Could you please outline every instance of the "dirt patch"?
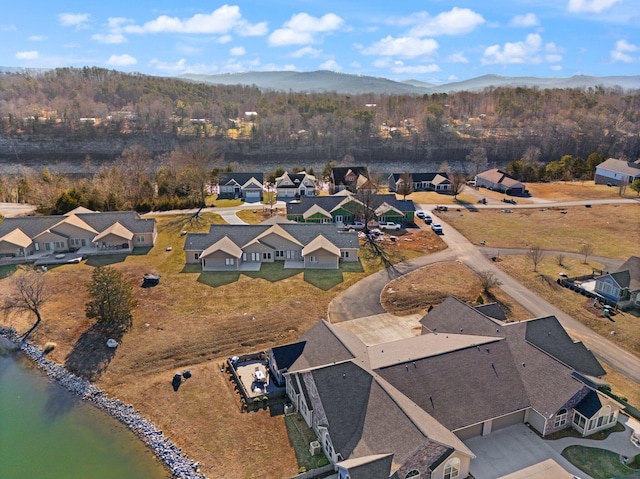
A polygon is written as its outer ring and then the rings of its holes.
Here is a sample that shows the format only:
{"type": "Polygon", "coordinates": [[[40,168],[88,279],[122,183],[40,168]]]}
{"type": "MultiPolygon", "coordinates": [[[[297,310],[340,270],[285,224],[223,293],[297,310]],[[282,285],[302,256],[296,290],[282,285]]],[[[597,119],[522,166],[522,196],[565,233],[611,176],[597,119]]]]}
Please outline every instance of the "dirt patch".
{"type": "MultiPolygon", "coordinates": [[[[474,272],[462,264],[457,262],[439,263],[421,268],[389,283],[381,295],[382,305],[388,311],[399,316],[418,313],[425,314],[430,307],[439,305],[449,296],[454,296],[463,301],[474,303],[482,291],[480,280],[474,272]]],[[[530,315],[510,298],[499,290],[495,290],[492,295],[482,295],[485,302],[498,302],[501,306],[510,321],[529,319],[530,315]]]]}

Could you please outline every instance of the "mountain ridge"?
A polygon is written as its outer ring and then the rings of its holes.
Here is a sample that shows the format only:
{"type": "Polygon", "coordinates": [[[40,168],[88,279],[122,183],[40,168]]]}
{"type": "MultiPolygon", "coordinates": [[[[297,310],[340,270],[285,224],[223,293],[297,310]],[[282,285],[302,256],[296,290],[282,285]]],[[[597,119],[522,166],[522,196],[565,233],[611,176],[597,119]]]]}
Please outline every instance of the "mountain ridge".
{"type": "Polygon", "coordinates": [[[211,84],[254,86],[263,90],[288,91],[303,93],[320,93],[335,92],[341,94],[401,94],[418,95],[440,93],[451,93],[463,91],[479,92],[488,88],[504,88],[522,87],[546,89],[559,88],[619,88],[623,90],[633,90],[640,89],[640,76],[608,76],[600,77],[584,75],[576,75],[569,77],[514,77],[489,74],[470,79],[440,85],[436,85],[413,79],[402,81],[391,80],[386,78],[333,72],[324,70],[310,72],[294,72],[284,71],[262,72],[254,71],[213,75],[185,73],[176,78],[211,84]]]}

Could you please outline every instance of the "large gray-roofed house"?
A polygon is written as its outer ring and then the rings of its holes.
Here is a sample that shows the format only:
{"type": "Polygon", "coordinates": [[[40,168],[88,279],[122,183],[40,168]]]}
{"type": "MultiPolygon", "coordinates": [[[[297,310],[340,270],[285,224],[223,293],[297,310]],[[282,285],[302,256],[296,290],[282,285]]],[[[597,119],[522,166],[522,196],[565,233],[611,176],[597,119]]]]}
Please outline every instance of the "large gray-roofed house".
{"type": "Polygon", "coordinates": [[[84,255],[131,252],[134,247],[152,247],[157,237],[156,223],[154,219],[141,218],[136,212],[93,212],[84,208],[79,208],[64,215],[41,216],[6,218],[0,225],[0,257],[13,258],[17,261],[35,261],[42,260],[48,255],[61,253],[74,252],[79,256],[84,255]]]}
{"type": "Polygon", "coordinates": [[[640,307],[640,257],[636,256],[632,256],[626,261],[614,272],[596,277],[595,292],[614,303],[623,309],[629,305],[637,307],[640,307]]]}
{"type": "Polygon", "coordinates": [[[423,335],[367,346],[356,336],[340,326],[322,322],[304,336],[305,346],[290,371],[284,373],[289,397],[318,436],[328,457],[346,477],[350,465],[372,467],[385,454],[393,454],[392,477],[404,479],[419,474],[428,477],[445,477],[446,471],[458,470],[465,478],[473,453],[461,441],[515,424],[527,422],[544,436],[571,426],[585,436],[614,425],[622,405],[595,389],[603,382],[588,374],[602,372],[593,366],[598,362],[583,345],[572,341],[554,317],[510,323],[499,321],[458,300],[448,299],[423,318],[423,335]],[[401,427],[401,437],[390,436],[382,424],[399,413],[410,422],[401,427]],[[416,449],[411,448],[422,436],[429,439],[416,449]],[[338,351],[337,357],[330,350],[338,351]]]}
{"type": "Polygon", "coordinates": [[[187,235],[184,246],[187,264],[201,264],[203,271],[258,270],[263,262],[284,261],[284,267],[326,269],[338,269],[340,262],[357,262],[359,246],[357,233],[351,232],[339,232],[334,226],[321,224],[311,225],[293,223],[289,224],[255,225],[212,225],[208,233],[192,233],[187,235]]]}
{"type": "Polygon", "coordinates": [[[218,184],[219,198],[241,198],[250,201],[256,202],[261,200],[263,196],[264,173],[259,172],[226,172],[219,175],[218,184]]]}
{"type": "Polygon", "coordinates": [[[595,184],[627,185],[640,178],[640,162],[630,162],[623,160],[614,158],[610,158],[596,166],[594,180],[595,184]]]}
{"type": "MultiPolygon", "coordinates": [[[[425,172],[421,173],[409,173],[413,191],[427,191],[448,192],[451,187],[451,182],[446,172],[425,172]]],[[[400,190],[404,181],[404,173],[393,173],[389,175],[388,180],[389,190],[394,192],[400,190]]]]}
{"type": "Polygon", "coordinates": [[[514,178],[513,178],[500,169],[495,168],[480,173],[475,176],[476,185],[479,187],[483,187],[509,194],[516,195],[521,195],[525,193],[525,185],[514,178]]]}

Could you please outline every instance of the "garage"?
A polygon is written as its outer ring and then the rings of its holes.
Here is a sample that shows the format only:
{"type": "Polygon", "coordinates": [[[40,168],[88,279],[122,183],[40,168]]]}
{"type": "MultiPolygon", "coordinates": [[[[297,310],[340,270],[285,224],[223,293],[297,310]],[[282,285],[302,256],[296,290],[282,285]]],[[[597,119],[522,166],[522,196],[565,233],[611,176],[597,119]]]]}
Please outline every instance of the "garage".
{"type": "Polygon", "coordinates": [[[248,202],[260,202],[261,199],[259,191],[248,191],[246,192],[245,201],[248,202]]]}
{"type": "Polygon", "coordinates": [[[524,423],[525,421],[525,410],[497,418],[492,421],[492,429],[493,431],[501,429],[515,424],[524,423]]]}
{"type": "Polygon", "coordinates": [[[468,439],[482,435],[483,423],[478,424],[474,425],[458,430],[454,431],[454,434],[462,440],[464,441],[468,439]]]}

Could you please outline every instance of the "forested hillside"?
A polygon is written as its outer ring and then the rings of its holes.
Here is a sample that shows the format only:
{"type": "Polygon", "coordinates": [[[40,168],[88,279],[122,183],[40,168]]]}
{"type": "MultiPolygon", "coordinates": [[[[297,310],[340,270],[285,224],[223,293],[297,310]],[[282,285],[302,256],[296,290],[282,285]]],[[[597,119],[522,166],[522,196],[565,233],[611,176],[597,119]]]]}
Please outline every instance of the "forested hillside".
{"type": "Polygon", "coordinates": [[[505,165],[535,148],[535,160],[547,163],[568,154],[585,158],[591,153],[636,159],[640,153],[640,92],[600,89],[566,89],[492,88],[480,93],[465,92],[419,96],[315,94],[262,92],[258,88],[242,86],[214,86],[175,79],[123,73],[95,68],[72,69],[67,68],[38,73],[0,73],[0,161],[4,165],[14,164],[39,165],[84,161],[89,157],[100,164],[113,161],[127,148],[141,144],[156,158],[197,137],[213,141],[223,161],[254,169],[264,163],[267,167],[305,164],[318,166],[351,155],[358,163],[379,164],[383,169],[410,169],[411,165],[438,165],[443,162],[466,169],[466,156],[475,148],[484,147],[490,164],[505,165]]]}

